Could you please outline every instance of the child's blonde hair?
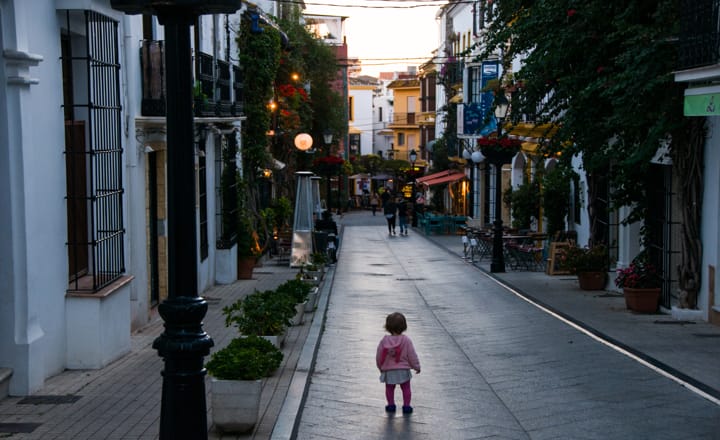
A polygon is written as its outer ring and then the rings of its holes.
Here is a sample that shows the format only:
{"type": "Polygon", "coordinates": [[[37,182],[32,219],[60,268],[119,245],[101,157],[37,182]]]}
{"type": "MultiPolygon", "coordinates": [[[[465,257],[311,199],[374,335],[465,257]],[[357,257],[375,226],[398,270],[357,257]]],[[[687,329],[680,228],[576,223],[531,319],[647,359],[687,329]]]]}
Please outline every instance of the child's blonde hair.
{"type": "Polygon", "coordinates": [[[398,312],[394,312],[387,316],[385,325],[385,329],[392,334],[402,334],[407,328],[407,323],[406,319],[404,315],[398,312]]]}

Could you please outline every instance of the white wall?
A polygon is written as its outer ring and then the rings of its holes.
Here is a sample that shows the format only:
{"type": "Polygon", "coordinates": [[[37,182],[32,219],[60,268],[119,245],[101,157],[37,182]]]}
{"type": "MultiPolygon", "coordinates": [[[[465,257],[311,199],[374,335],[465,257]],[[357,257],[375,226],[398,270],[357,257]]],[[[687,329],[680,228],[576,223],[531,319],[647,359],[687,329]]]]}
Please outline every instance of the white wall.
{"type": "Polygon", "coordinates": [[[698,308],[703,310],[704,319],[709,319],[709,293],[711,289],[715,292],[714,303],[716,307],[720,306],[720,268],[719,264],[720,254],[720,235],[718,229],[718,218],[720,218],[720,174],[715,171],[720,163],[720,117],[715,116],[707,118],[708,133],[704,151],[704,162],[705,166],[704,181],[703,207],[701,215],[701,238],[703,245],[703,257],[701,267],[702,272],[701,289],[698,296],[698,308]],[[714,286],[709,286],[709,266],[713,266],[716,272],[714,286]]]}

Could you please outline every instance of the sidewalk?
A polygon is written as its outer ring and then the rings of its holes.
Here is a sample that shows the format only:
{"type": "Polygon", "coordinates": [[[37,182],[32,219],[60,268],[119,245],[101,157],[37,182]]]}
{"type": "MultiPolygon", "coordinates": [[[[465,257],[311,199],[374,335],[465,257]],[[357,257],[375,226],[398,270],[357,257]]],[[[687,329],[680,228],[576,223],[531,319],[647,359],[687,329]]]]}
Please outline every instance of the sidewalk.
{"type": "MultiPolygon", "coordinates": [[[[44,388],[28,398],[12,397],[0,401],[0,438],[29,439],[97,440],[102,439],[158,439],[163,361],[152,347],[153,340],[163,332],[163,321],[159,318],[132,336],[131,352],[101,370],[78,370],[66,371],[47,380],[44,388]]],[[[279,371],[264,382],[261,400],[260,419],[253,433],[241,436],[220,435],[211,429],[210,398],[207,396],[209,439],[253,439],[264,440],[269,438],[283,404],[304,345],[314,321],[319,321],[314,313],[306,313],[304,325],[289,327],[283,347],[284,359],[279,371]]],[[[255,268],[252,280],[241,280],[229,285],[216,286],[203,294],[209,305],[203,328],[214,340],[213,352],[223,347],[238,334],[236,329],[225,327],[222,308],[253,292],[272,289],[287,280],[294,278],[299,270],[268,260],[263,266],[255,268]]],[[[206,392],[210,388],[206,378],[206,392]]]]}
{"type": "MultiPolygon", "coordinates": [[[[32,404],[25,404],[23,398],[13,397],[0,401],[0,438],[29,439],[158,439],[162,360],[151,346],[152,342],[162,331],[162,323],[159,319],[132,337],[132,352],[102,370],[82,371],[67,371],[48,380],[45,387],[33,396],[32,404]]],[[[674,321],[668,315],[637,315],[626,310],[621,296],[612,292],[586,292],[579,289],[573,276],[548,276],[541,272],[509,272],[492,275],[497,281],[588,333],[618,346],[650,365],[675,377],[686,386],[696,388],[720,405],[720,328],[703,322],[674,321]]],[[[328,299],[332,294],[334,270],[330,270],[322,287],[318,308],[314,314],[307,314],[304,325],[290,328],[283,350],[285,357],[280,370],[263,385],[261,419],[254,432],[243,436],[221,436],[209,428],[209,439],[292,439],[304,403],[322,333],[335,330],[323,327],[328,299]]],[[[226,345],[237,331],[225,327],[221,312],[222,307],[256,290],[270,289],[295,276],[298,270],[276,265],[272,260],[255,269],[254,279],[213,288],[204,294],[210,306],[203,327],[215,341],[214,351],[226,345]]],[[[460,236],[433,236],[426,237],[438,247],[437,260],[461,259],[462,247],[460,236]]],[[[336,220],[345,228],[359,225],[384,226],[386,220],[381,216],[373,217],[369,211],[353,211],[336,220]]],[[[343,263],[365,258],[363,254],[354,255],[352,248],[343,248],[341,241],[339,271],[350,266],[343,263]]],[[[480,269],[488,272],[489,260],[478,263],[480,269]]],[[[416,228],[410,235],[425,237],[416,228]]]]}

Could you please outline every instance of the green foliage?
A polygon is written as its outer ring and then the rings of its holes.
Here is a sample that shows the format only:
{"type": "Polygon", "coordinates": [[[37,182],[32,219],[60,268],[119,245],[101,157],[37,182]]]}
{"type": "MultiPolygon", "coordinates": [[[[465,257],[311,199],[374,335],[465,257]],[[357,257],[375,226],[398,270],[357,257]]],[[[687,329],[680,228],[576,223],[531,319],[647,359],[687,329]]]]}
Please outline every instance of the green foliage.
{"type": "Polygon", "coordinates": [[[276,290],[277,293],[289,296],[296,305],[307,301],[309,295],[313,288],[310,284],[298,279],[292,279],[294,280],[289,280],[281,284],[276,290]]]}
{"type": "Polygon", "coordinates": [[[256,292],[241,299],[230,305],[223,308],[226,326],[235,325],[242,335],[280,335],[291,323],[291,319],[295,313],[294,302],[288,295],[272,290],[256,292]]]}
{"type": "Polygon", "coordinates": [[[243,70],[244,82],[244,113],[247,118],[242,127],[244,176],[253,176],[256,169],[264,167],[269,158],[267,147],[268,141],[266,133],[270,127],[271,113],[268,104],[273,98],[275,78],[279,68],[280,60],[280,34],[269,26],[262,33],[251,33],[249,20],[241,20],[238,41],[240,64],[243,70]]]}
{"type": "Polygon", "coordinates": [[[328,263],[328,257],[326,253],[322,252],[316,252],[311,254],[311,261],[313,264],[320,265],[324,265],[328,263]]]}
{"type": "Polygon", "coordinates": [[[206,366],[209,374],[217,379],[224,380],[256,380],[270,376],[280,365],[283,359],[283,353],[270,342],[258,336],[251,335],[246,337],[233,339],[226,347],[214,353],[206,366]]]}
{"type": "Polygon", "coordinates": [[[542,202],[543,212],[547,222],[547,226],[546,231],[549,237],[553,237],[557,231],[565,231],[565,219],[569,212],[570,194],[570,181],[572,171],[567,169],[562,165],[558,165],[543,176],[542,183],[542,202]]]}
{"type": "Polygon", "coordinates": [[[285,196],[281,196],[274,200],[271,207],[275,214],[275,219],[278,229],[288,225],[292,217],[293,213],[293,209],[289,199],[285,196]]]}
{"type": "Polygon", "coordinates": [[[672,43],[678,20],[673,0],[648,1],[642,0],[596,0],[578,3],[565,0],[509,0],[496,3],[490,27],[481,45],[485,50],[479,58],[483,59],[502,48],[505,66],[516,58],[523,57],[523,67],[517,72],[514,85],[517,89],[512,98],[512,119],[519,120],[523,114],[537,115],[538,122],[555,121],[563,122],[550,148],[564,151],[563,157],[581,154],[585,171],[589,176],[609,170],[611,197],[615,206],[632,205],[633,211],[626,221],[633,221],[642,217],[647,203],[649,162],[660,141],[672,133],[672,148],[683,148],[687,137],[677,132],[682,128],[682,93],[684,86],[674,82],[672,73],[675,65],[675,49],[672,43]]]}
{"type": "Polygon", "coordinates": [[[562,269],[566,269],[573,273],[590,272],[607,272],[609,269],[609,257],[607,248],[603,245],[599,244],[590,248],[570,247],[565,250],[565,252],[560,254],[559,264],[562,269]]]}
{"type": "Polygon", "coordinates": [[[526,182],[514,189],[510,188],[504,193],[503,200],[505,204],[510,206],[512,217],[512,226],[521,229],[529,229],[533,219],[538,219],[540,204],[540,189],[537,181],[526,182]]]}

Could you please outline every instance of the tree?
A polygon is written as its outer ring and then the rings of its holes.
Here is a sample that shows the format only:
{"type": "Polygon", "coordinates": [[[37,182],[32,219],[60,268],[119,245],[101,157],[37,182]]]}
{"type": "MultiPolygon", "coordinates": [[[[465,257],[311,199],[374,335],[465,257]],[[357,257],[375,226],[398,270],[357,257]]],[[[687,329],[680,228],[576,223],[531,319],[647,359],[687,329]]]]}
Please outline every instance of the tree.
{"type": "MultiPolygon", "coordinates": [[[[673,42],[678,20],[675,0],[594,0],[583,2],[568,0],[505,0],[495,3],[488,31],[483,38],[482,60],[494,53],[502,53],[506,73],[512,59],[523,59],[523,66],[514,76],[511,117],[516,121],[529,114],[539,122],[557,122],[562,123],[550,146],[553,151],[563,150],[565,161],[576,154],[581,156],[588,183],[588,209],[591,225],[591,242],[607,241],[603,228],[598,225],[598,213],[601,209],[595,196],[605,184],[609,189],[613,208],[627,206],[631,210],[623,222],[629,223],[644,219],[647,211],[650,161],[662,141],[669,142],[672,156],[685,158],[676,169],[680,182],[695,182],[686,192],[684,205],[700,201],[701,186],[696,182],[699,148],[703,140],[702,127],[696,127],[682,115],[683,86],[672,81],[676,55],[673,42]]],[[[698,265],[700,260],[699,227],[692,226],[684,230],[681,289],[687,291],[688,303],[693,305],[700,280],[698,265]]],[[[685,212],[687,221],[699,226],[697,212],[685,212]]]]}

